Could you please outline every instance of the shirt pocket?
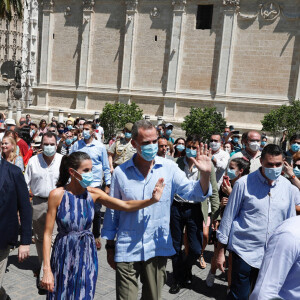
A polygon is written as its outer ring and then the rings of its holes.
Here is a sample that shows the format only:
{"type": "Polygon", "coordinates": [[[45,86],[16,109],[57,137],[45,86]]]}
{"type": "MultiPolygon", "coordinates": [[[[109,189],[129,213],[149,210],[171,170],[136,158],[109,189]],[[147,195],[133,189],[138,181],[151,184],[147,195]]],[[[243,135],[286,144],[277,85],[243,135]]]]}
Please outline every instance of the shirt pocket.
{"type": "Polygon", "coordinates": [[[127,245],[134,241],[135,241],[136,237],[136,231],[128,230],[123,230],[125,231],[120,231],[118,232],[117,241],[118,246],[122,246],[127,245]]]}
{"type": "Polygon", "coordinates": [[[122,198],[124,199],[122,200],[142,200],[142,197],[138,198],[139,194],[143,194],[137,189],[139,188],[124,188],[123,193],[124,194],[122,198]]]}

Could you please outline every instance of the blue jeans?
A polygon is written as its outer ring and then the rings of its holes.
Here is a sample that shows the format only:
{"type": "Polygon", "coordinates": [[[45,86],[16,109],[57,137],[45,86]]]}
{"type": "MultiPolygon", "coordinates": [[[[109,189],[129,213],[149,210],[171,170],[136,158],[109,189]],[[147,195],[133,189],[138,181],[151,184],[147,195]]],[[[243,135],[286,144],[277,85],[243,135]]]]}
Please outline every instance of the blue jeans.
{"type": "Polygon", "coordinates": [[[234,299],[243,300],[248,300],[249,297],[254,288],[258,275],[259,269],[252,267],[248,264],[239,256],[236,253],[232,252],[232,281],[230,291],[227,296],[227,300],[236,300],[234,299]]]}
{"type": "Polygon", "coordinates": [[[202,246],[202,238],[201,234],[203,226],[203,218],[201,209],[201,205],[197,204],[179,203],[175,201],[171,207],[171,211],[170,226],[174,250],[175,248],[176,254],[172,257],[173,275],[175,282],[184,282],[186,278],[190,273],[193,265],[199,257],[201,252],[202,246]],[[186,226],[189,248],[188,256],[185,258],[181,250],[183,242],[183,231],[185,226],[186,226]]]}

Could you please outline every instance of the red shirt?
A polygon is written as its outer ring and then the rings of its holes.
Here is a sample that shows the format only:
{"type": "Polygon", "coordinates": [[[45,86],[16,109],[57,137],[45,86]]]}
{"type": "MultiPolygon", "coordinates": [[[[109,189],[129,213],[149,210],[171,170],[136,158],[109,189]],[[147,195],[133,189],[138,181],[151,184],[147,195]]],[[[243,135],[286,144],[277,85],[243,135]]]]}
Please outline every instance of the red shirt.
{"type": "Polygon", "coordinates": [[[17,143],[18,146],[20,150],[20,154],[22,155],[23,158],[26,155],[29,149],[29,148],[26,142],[22,139],[20,139],[17,143]]]}

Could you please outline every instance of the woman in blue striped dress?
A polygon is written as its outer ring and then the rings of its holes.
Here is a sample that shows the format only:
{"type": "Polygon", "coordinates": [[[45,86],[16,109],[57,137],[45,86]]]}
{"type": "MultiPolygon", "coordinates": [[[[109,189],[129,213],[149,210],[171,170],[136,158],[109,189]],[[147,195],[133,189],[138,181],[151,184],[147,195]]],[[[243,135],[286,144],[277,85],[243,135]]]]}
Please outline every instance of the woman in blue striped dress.
{"type": "Polygon", "coordinates": [[[84,299],[86,300],[94,298],[98,269],[98,263],[97,254],[94,237],[90,230],[93,221],[94,213],[94,202],[98,201],[102,204],[112,209],[131,211],[137,210],[158,202],[164,189],[163,179],[159,180],[153,192],[152,198],[148,200],[140,200],[124,201],[110,197],[105,193],[99,189],[89,187],[93,180],[92,169],[92,162],[88,154],[81,152],[76,152],[68,156],[63,157],[60,169],[60,176],[57,184],[57,188],[51,192],[49,196],[43,247],[44,261],[42,287],[48,290],[47,299],[64,299],[71,300],[84,299]],[[55,240],[50,261],[51,239],[53,228],[56,220],[58,227],[58,234],[55,240]]]}

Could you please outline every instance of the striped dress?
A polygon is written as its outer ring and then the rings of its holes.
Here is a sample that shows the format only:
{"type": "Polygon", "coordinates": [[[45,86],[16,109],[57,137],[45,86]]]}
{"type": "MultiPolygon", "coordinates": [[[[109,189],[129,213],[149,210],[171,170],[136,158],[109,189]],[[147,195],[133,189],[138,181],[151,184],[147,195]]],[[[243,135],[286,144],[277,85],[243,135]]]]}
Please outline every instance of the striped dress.
{"type": "Polygon", "coordinates": [[[65,191],[61,202],[57,211],[56,221],[58,226],[58,233],[53,246],[51,260],[51,267],[54,278],[54,292],[48,292],[47,299],[61,299],[71,300],[84,299],[86,300],[94,298],[98,269],[98,265],[97,252],[93,235],[90,230],[94,215],[94,203],[90,194],[86,191],[81,195],[74,195],[67,191],[65,191]]]}

